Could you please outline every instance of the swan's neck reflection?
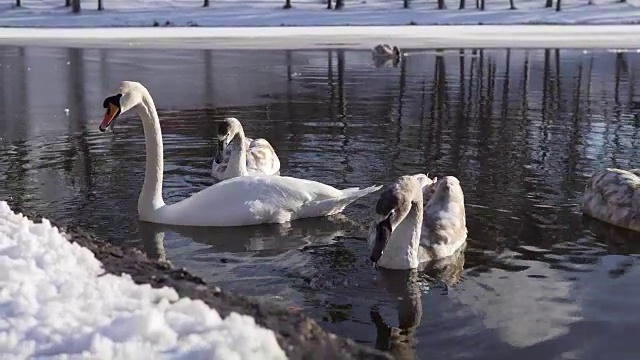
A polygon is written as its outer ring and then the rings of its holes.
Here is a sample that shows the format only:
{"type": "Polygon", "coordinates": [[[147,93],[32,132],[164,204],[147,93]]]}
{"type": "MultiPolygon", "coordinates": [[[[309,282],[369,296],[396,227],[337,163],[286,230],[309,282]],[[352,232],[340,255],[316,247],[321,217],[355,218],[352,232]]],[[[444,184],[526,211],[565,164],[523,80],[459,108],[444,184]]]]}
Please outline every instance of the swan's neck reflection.
{"type": "Polygon", "coordinates": [[[149,259],[170,264],[171,263],[167,260],[166,251],[164,245],[165,232],[160,229],[156,224],[144,222],[140,222],[139,225],[140,233],[142,241],[142,246],[143,250],[149,259]]]}
{"type": "Polygon", "coordinates": [[[423,264],[420,269],[404,270],[392,270],[379,268],[380,277],[383,285],[393,297],[398,299],[397,305],[398,317],[398,327],[388,326],[379,311],[377,306],[373,306],[370,312],[371,319],[376,328],[376,348],[382,350],[391,352],[398,359],[415,359],[416,340],[415,333],[422,320],[423,312],[422,300],[423,286],[426,282],[425,278],[429,278],[428,282],[441,282],[447,287],[452,286],[459,281],[463,269],[465,244],[455,252],[452,256],[423,264]]]}
{"type": "Polygon", "coordinates": [[[422,316],[422,293],[419,282],[418,271],[414,269],[410,270],[390,270],[381,268],[380,271],[381,278],[385,286],[392,296],[398,298],[397,308],[398,310],[398,327],[388,326],[376,306],[372,307],[370,313],[371,319],[375,326],[377,331],[376,342],[376,348],[382,350],[389,351],[401,358],[413,358],[415,343],[415,331],[417,327],[421,322],[422,316]]]}

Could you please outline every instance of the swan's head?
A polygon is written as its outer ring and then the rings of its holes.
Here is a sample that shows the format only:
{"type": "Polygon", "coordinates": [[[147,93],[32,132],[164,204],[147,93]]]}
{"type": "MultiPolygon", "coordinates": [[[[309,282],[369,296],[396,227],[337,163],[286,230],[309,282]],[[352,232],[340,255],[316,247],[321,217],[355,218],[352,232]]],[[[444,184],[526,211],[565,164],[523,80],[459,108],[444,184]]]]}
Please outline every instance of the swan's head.
{"type": "Polygon", "coordinates": [[[403,176],[399,178],[382,192],[376,205],[376,218],[371,225],[368,242],[371,249],[370,259],[373,263],[377,263],[381,258],[388,243],[395,229],[403,222],[413,206],[422,203],[422,193],[423,187],[428,186],[433,181],[424,174],[417,174],[403,176]]]}
{"type": "Polygon", "coordinates": [[[148,96],[148,91],[141,83],[130,81],[123,81],[119,86],[118,93],[115,94],[104,99],[103,106],[106,109],[104,117],[99,127],[100,132],[104,132],[107,128],[112,127],[112,129],[116,119],[121,114],[126,112],[141,103],[145,94],[148,96]]]}
{"type": "Polygon", "coordinates": [[[229,144],[236,134],[243,132],[243,128],[238,119],[234,118],[226,118],[218,124],[217,131],[218,142],[217,151],[215,159],[216,163],[222,162],[222,155],[225,147],[229,144]]]}
{"type": "Polygon", "coordinates": [[[243,132],[243,128],[239,120],[235,118],[230,117],[225,119],[221,122],[220,122],[218,126],[217,131],[218,140],[222,142],[227,145],[236,134],[240,132],[243,132]]]}

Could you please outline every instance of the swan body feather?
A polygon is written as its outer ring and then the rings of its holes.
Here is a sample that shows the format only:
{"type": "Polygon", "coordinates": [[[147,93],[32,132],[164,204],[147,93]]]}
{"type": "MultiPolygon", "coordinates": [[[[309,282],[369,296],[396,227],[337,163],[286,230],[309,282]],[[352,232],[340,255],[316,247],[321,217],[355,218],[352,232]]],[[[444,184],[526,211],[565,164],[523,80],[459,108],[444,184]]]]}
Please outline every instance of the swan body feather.
{"type": "Polygon", "coordinates": [[[625,170],[612,168],[607,168],[595,172],[588,181],[585,187],[582,205],[582,212],[589,216],[616,226],[640,232],[640,169],[625,170]]]}
{"type": "Polygon", "coordinates": [[[400,56],[400,52],[399,50],[396,46],[392,46],[388,44],[379,44],[374,47],[372,51],[372,55],[375,57],[398,57],[400,56]]]}
{"type": "Polygon", "coordinates": [[[379,190],[382,186],[374,186],[363,189],[358,188],[341,190],[315,181],[288,177],[265,175],[249,175],[229,179],[205,189],[180,202],[166,206],[152,216],[144,220],[172,225],[205,226],[242,226],[266,223],[283,223],[302,218],[328,216],[342,212],[345,207],[360,197],[379,190]]]}

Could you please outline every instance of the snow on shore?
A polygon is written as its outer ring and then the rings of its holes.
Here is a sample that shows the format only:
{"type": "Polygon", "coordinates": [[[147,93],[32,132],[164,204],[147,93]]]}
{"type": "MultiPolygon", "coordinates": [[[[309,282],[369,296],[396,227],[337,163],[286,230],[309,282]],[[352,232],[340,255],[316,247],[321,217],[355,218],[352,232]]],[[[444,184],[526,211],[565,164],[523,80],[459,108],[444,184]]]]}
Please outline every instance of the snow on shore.
{"type": "Polygon", "coordinates": [[[380,26],[305,27],[231,28],[204,28],[194,27],[172,28],[152,27],[148,28],[36,29],[0,29],[0,45],[27,45],[108,48],[130,48],[215,49],[294,49],[331,48],[369,49],[381,42],[388,42],[403,48],[497,48],[501,47],[518,48],[622,48],[636,49],[640,47],[640,25],[575,25],[504,25],[462,25],[458,26],[400,26],[394,27],[380,26]]]}
{"type": "Polygon", "coordinates": [[[46,220],[37,225],[20,214],[14,214],[5,202],[0,203],[0,359],[19,359],[56,356],[69,353],[69,358],[132,359],[154,358],[161,359],[287,359],[279,346],[273,332],[256,325],[253,318],[233,313],[224,319],[202,301],[179,297],[175,290],[170,288],[154,289],[147,285],[136,285],[130,277],[105,274],[100,263],[89,250],[71,243],[46,220]]]}
{"type": "Polygon", "coordinates": [[[82,13],[73,15],[62,0],[23,0],[21,8],[14,8],[15,0],[0,0],[0,45],[29,45],[52,46],[217,49],[261,48],[266,49],[290,49],[330,47],[368,48],[380,42],[390,42],[403,47],[475,48],[506,47],[546,48],[551,47],[576,48],[626,48],[639,46],[640,0],[628,0],[624,3],[614,0],[591,0],[563,0],[563,11],[544,7],[544,0],[513,0],[517,10],[509,10],[509,0],[487,1],[485,12],[475,9],[475,1],[467,1],[466,10],[458,10],[459,1],[445,0],[447,10],[437,10],[435,2],[412,1],[410,9],[402,9],[402,1],[373,0],[347,1],[342,11],[327,10],[325,0],[292,0],[293,9],[283,10],[284,0],[214,0],[208,8],[202,7],[203,0],[104,0],[105,11],[97,11],[97,0],[82,0],[82,13]]]}

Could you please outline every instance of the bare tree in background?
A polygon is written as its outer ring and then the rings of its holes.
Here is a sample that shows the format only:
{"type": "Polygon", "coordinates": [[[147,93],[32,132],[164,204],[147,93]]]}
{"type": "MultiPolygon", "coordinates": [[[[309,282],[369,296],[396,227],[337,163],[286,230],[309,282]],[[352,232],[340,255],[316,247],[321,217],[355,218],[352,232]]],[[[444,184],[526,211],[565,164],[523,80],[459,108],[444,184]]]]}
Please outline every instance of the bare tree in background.
{"type": "Polygon", "coordinates": [[[403,6],[405,9],[409,8],[409,0],[404,0],[403,2],[403,6]]]}
{"type": "Polygon", "coordinates": [[[339,10],[343,8],[344,6],[344,0],[336,0],[335,9],[335,10],[339,10]]]}
{"type": "Polygon", "coordinates": [[[72,0],[72,12],[75,13],[79,13],[81,10],[81,4],[80,0],[72,0]]]}
{"type": "Polygon", "coordinates": [[[480,10],[483,11],[485,10],[485,0],[481,0],[480,5],[481,3],[480,8],[480,10]]]}
{"type": "Polygon", "coordinates": [[[103,0],[98,0],[98,10],[100,11],[104,9],[103,6],[103,0]]]}
{"type": "Polygon", "coordinates": [[[459,5],[459,9],[465,9],[465,0],[460,0],[459,5]]]}
{"type": "Polygon", "coordinates": [[[208,0],[204,0],[203,7],[209,7],[210,5],[210,1],[208,0]]]}
{"type": "Polygon", "coordinates": [[[561,0],[557,0],[556,6],[556,10],[557,12],[561,11],[561,0]]]}
{"type": "Polygon", "coordinates": [[[18,7],[21,7],[21,0],[16,0],[16,5],[14,6],[18,7]]]}
{"type": "Polygon", "coordinates": [[[292,8],[291,1],[292,0],[285,0],[285,6],[284,4],[283,9],[288,9],[292,8]]]}
{"type": "Polygon", "coordinates": [[[327,0],[327,9],[332,9],[332,0],[327,0]]]}
{"type": "Polygon", "coordinates": [[[438,9],[441,10],[445,9],[446,7],[445,0],[438,0],[438,9]]]}
{"type": "Polygon", "coordinates": [[[509,0],[510,8],[510,10],[516,10],[517,8],[515,6],[514,0],[509,0]]]}
{"type": "Polygon", "coordinates": [[[71,5],[71,0],[65,0],[65,7],[70,7],[71,5]]]}
{"type": "Polygon", "coordinates": [[[545,7],[548,8],[554,7],[553,6],[553,0],[547,0],[546,3],[545,7]]]}

